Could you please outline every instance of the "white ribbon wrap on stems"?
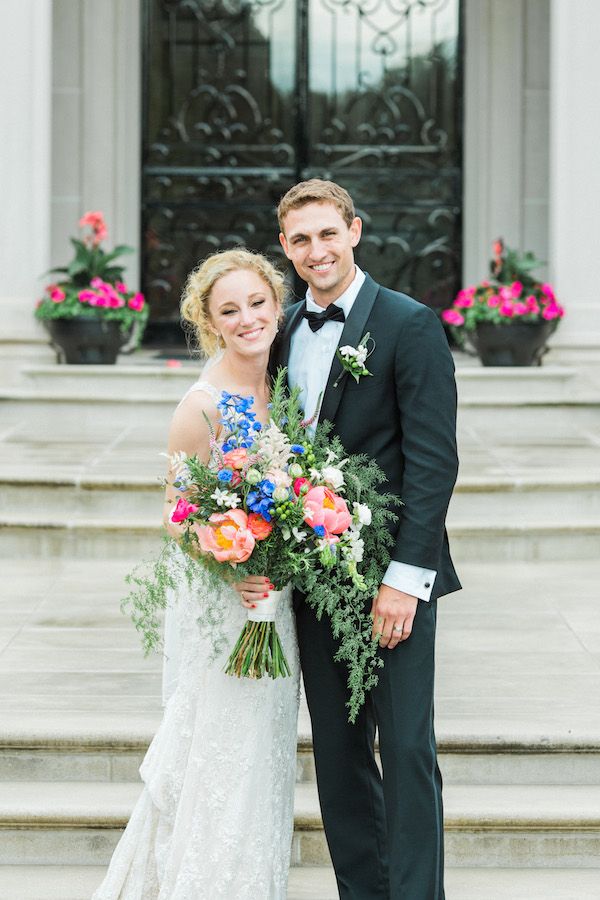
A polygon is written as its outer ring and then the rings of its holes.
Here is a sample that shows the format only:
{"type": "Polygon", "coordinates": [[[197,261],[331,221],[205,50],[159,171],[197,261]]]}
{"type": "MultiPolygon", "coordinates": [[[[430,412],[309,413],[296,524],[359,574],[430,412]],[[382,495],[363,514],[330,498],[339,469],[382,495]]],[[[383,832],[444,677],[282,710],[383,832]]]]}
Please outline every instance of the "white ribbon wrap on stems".
{"type": "Polygon", "coordinates": [[[277,607],[283,592],[282,590],[271,590],[266,598],[261,599],[257,603],[256,609],[247,609],[248,620],[256,622],[274,622],[275,620],[277,607]]]}

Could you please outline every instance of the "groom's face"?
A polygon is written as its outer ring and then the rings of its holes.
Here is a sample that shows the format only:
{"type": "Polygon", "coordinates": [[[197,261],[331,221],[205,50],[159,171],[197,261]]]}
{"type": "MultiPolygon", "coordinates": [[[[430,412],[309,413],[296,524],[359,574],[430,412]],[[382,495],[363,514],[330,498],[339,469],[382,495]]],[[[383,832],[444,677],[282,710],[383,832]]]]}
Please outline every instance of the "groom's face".
{"type": "Polygon", "coordinates": [[[337,299],[351,283],[355,274],[353,250],[360,240],[362,223],[357,216],[348,227],[335,205],[330,202],[313,202],[288,212],[283,222],[283,230],[279,238],[286,255],[293,264],[299,276],[308,283],[315,301],[325,306],[337,299]]]}

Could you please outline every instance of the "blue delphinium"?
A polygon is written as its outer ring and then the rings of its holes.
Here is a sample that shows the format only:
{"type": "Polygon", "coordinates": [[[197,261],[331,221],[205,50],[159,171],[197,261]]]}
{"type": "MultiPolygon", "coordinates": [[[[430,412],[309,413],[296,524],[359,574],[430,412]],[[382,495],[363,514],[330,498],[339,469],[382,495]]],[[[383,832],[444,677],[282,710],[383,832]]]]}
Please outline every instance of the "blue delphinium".
{"type": "Polygon", "coordinates": [[[250,448],[253,442],[252,433],[260,432],[262,425],[256,421],[256,413],[251,411],[254,400],[253,396],[244,397],[223,391],[221,395],[221,401],[217,404],[221,414],[221,422],[227,435],[227,439],[222,445],[223,453],[238,448],[250,448]]]}
{"type": "Polygon", "coordinates": [[[251,511],[259,514],[267,521],[271,521],[272,515],[274,509],[272,496],[275,488],[275,484],[267,479],[264,479],[256,485],[254,490],[250,491],[247,496],[246,501],[248,507],[251,511]]]}

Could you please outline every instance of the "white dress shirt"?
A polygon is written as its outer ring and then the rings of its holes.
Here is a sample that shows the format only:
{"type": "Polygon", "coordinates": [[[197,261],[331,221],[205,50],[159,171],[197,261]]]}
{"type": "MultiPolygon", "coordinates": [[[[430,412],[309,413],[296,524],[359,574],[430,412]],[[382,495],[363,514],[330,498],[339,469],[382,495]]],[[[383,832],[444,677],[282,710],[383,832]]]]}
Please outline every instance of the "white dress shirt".
{"type": "MultiPolygon", "coordinates": [[[[300,399],[306,418],[317,416],[334,358],[344,326],[343,322],[328,320],[316,333],[311,330],[307,320],[303,318],[292,335],[288,365],[288,376],[290,385],[301,389],[300,399]]],[[[436,571],[396,561],[391,561],[383,579],[384,584],[426,601],[430,599],[436,571]]],[[[357,295],[365,280],[365,274],[356,266],[355,276],[351,284],[335,301],[335,305],[343,309],[347,320],[357,295]]],[[[307,311],[322,312],[324,308],[316,303],[309,289],[306,295],[307,311]]]]}

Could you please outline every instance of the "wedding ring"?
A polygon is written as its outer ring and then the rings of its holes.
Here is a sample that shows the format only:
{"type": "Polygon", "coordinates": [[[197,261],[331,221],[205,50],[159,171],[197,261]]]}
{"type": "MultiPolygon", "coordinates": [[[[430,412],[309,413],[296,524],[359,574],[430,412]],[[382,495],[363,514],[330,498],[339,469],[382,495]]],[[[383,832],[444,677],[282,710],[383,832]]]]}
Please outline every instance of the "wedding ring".
{"type": "Polygon", "coordinates": [[[401,626],[394,625],[393,627],[393,631],[401,634],[403,631],[403,627],[401,626]]]}

